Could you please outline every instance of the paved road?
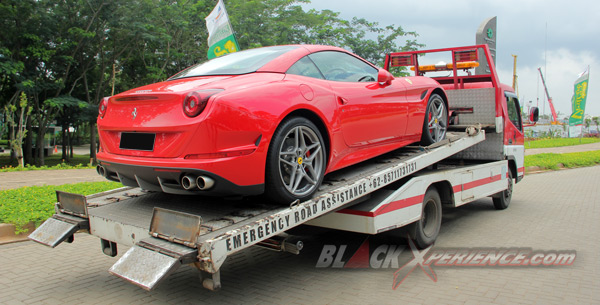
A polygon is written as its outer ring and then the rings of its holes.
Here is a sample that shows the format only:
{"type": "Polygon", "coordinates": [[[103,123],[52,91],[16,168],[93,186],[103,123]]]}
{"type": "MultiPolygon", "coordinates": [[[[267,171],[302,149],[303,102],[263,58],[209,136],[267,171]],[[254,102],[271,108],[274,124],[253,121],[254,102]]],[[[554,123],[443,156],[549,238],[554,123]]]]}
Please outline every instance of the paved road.
{"type": "Polygon", "coordinates": [[[525,151],[525,155],[531,155],[543,153],[565,153],[578,152],[591,151],[600,150],[600,142],[595,143],[585,144],[579,145],[559,147],[548,148],[526,149],[525,151]]]}
{"type": "MultiPolygon", "coordinates": [[[[300,255],[282,254],[255,248],[230,256],[222,269],[223,290],[213,293],[202,288],[195,268],[184,266],[152,292],[147,292],[106,272],[118,258],[110,258],[101,253],[98,238],[78,233],[73,244],[64,244],[52,249],[30,242],[0,246],[0,302],[7,304],[38,303],[52,304],[109,303],[130,304],[262,304],[266,303],[317,304],[474,304],[483,303],[508,304],[600,304],[600,246],[597,235],[600,230],[600,192],[596,182],[600,180],[600,166],[530,175],[516,186],[512,204],[506,211],[494,211],[488,198],[454,209],[444,209],[443,226],[435,248],[526,247],[536,250],[576,250],[578,255],[572,266],[539,267],[433,267],[438,279],[435,283],[417,267],[396,290],[391,289],[395,268],[379,269],[349,269],[315,268],[324,245],[348,245],[347,252],[351,255],[365,239],[364,235],[328,231],[305,239],[306,247],[300,255]]],[[[370,239],[371,251],[380,245],[404,245],[401,240],[379,236],[370,239]]],[[[408,250],[400,255],[399,264],[403,265],[414,257],[408,250]]],[[[121,247],[119,257],[127,248],[121,247]]]]}
{"type": "Polygon", "coordinates": [[[11,189],[27,186],[58,185],[82,182],[107,181],[106,179],[96,173],[96,169],[70,169],[68,170],[38,170],[30,171],[8,172],[0,172],[0,190],[5,189],[11,189]]]}

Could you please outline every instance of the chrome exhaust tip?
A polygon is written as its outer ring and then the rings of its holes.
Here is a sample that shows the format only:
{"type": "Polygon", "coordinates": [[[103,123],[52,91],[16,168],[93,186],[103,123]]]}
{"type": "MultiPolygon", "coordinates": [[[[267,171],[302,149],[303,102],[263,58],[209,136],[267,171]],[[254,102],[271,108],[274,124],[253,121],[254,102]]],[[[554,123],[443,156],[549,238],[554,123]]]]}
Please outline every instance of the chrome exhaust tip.
{"type": "Polygon", "coordinates": [[[211,189],[214,185],[214,183],[215,181],[211,178],[204,176],[198,176],[196,179],[196,184],[200,190],[207,190],[211,189]]]}
{"type": "Polygon", "coordinates": [[[182,187],[186,190],[192,190],[197,187],[196,180],[193,176],[191,176],[187,175],[182,177],[181,182],[182,187]]]}
{"type": "Polygon", "coordinates": [[[103,166],[99,165],[97,165],[96,169],[98,174],[104,177],[106,177],[107,171],[106,173],[106,169],[103,166]]]}

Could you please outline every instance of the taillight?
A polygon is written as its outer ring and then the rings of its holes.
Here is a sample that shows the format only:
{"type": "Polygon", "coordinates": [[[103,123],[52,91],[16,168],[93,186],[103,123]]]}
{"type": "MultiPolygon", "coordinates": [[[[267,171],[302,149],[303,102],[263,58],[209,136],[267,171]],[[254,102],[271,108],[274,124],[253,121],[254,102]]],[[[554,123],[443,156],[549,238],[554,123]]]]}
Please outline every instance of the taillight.
{"type": "Polygon", "coordinates": [[[99,117],[102,118],[103,118],[106,113],[107,108],[108,106],[108,102],[109,98],[107,97],[105,97],[100,101],[99,106],[99,117]]]}
{"type": "Polygon", "coordinates": [[[191,92],[186,96],[183,102],[183,110],[185,114],[189,117],[194,117],[200,114],[205,108],[210,97],[219,92],[223,89],[215,89],[213,90],[206,90],[191,92]]]}

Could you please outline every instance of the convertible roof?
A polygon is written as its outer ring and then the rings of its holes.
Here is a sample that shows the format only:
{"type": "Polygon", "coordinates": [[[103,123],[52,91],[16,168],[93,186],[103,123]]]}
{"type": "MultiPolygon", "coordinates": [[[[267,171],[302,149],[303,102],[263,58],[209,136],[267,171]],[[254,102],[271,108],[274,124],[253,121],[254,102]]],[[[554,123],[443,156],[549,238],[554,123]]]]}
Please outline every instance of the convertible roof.
{"type": "Polygon", "coordinates": [[[337,47],[321,45],[289,45],[292,46],[297,46],[298,48],[294,49],[283,54],[261,67],[257,72],[263,72],[284,73],[298,60],[303,57],[309,54],[316,52],[328,50],[331,51],[338,51],[342,52],[349,53],[349,52],[341,48],[337,47]]]}

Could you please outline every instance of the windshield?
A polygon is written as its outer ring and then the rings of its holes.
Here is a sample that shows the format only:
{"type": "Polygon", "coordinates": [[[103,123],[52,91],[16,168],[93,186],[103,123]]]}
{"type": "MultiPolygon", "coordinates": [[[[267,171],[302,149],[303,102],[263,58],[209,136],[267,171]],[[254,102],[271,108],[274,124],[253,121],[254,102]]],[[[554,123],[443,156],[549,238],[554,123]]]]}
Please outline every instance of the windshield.
{"type": "Polygon", "coordinates": [[[247,50],[228,54],[193,66],[177,74],[169,79],[174,79],[197,76],[226,75],[239,75],[254,72],[275,58],[289,51],[298,48],[295,46],[275,46],[271,47],[267,47],[247,50]]]}

